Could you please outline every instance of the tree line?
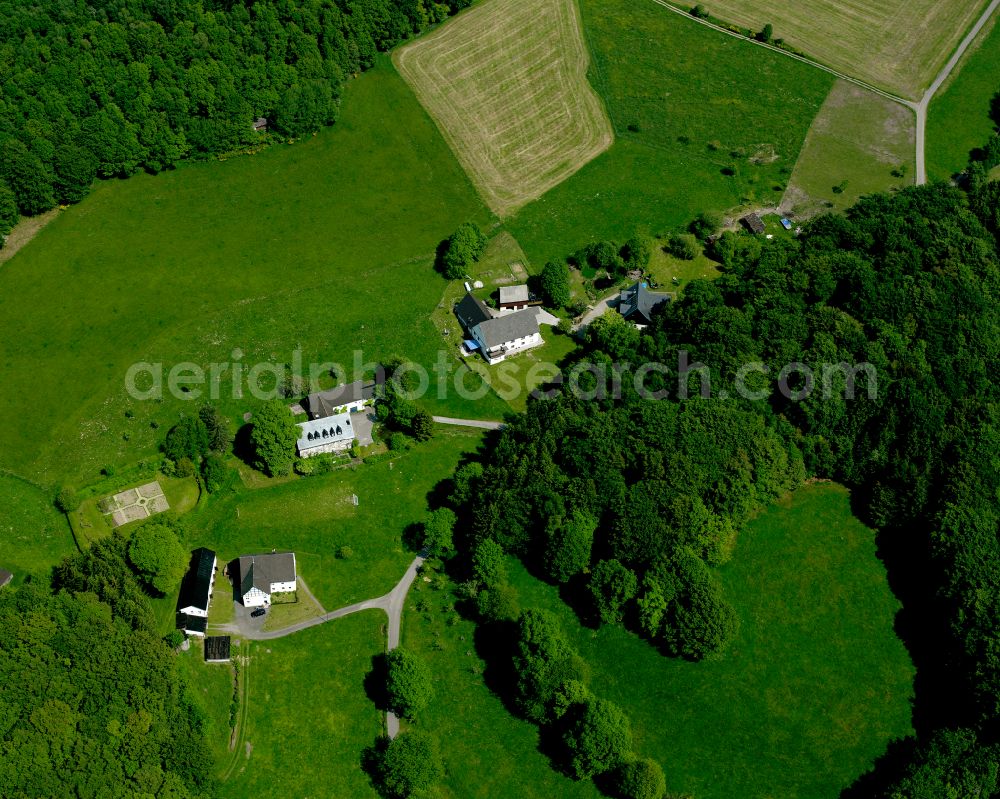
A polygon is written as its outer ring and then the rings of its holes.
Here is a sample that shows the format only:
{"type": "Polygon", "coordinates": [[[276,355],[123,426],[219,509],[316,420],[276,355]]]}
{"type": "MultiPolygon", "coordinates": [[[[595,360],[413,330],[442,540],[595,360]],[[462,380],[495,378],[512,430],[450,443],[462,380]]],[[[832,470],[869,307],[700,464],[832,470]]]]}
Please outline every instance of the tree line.
{"type": "Polygon", "coordinates": [[[142,536],[143,525],[130,542],[120,533],[94,544],[87,552],[65,560],[54,572],[54,591],[37,581],[0,592],[0,681],[0,795],[16,799],[40,796],[99,796],[117,799],[142,796],[177,799],[205,799],[216,795],[215,768],[205,742],[206,719],[177,669],[174,653],[157,633],[154,613],[134,571],[141,568],[150,581],[171,560],[142,536]]]}
{"type": "Polygon", "coordinates": [[[348,77],[372,66],[377,54],[468,5],[470,0],[265,0],[248,4],[200,0],[180,0],[168,4],[126,0],[91,3],[73,0],[57,4],[7,4],[0,18],[4,68],[0,74],[0,236],[9,232],[19,213],[28,216],[83,199],[95,178],[125,177],[141,170],[153,173],[173,167],[178,161],[257,147],[265,135],[253,128],[255,118],[266,117],[269,129],[286,138],[303,136],[337,120],[342,85],[348,77]]]}
{"type": "MultiPolygon", "coordinates": [[[[797,239],[766,240],[743,233],[724,232],[707,243],[724,272],[716,281],[693,281],[677,301],[658,307],[652,324],[642,332],[610,315],[593,324],[578,359],[591,367],[621,365],[621,396],[583,400],[557,384],[539,396],[495,438],[484,461],[462,466],[453,477],[450,504],[458,521],[454,545],[468,573],[484,582],[504,551],[521,557],[532,572],[558,584],[592,623],[622,623],[657,642],[666,654],[696,659],[722,654],[738,623],[738,610],[729,606],[712,570],[730,555],[737,531],[755,511],[808,476],[837,479],[852,487],[859,513],[879,531],[880,549],[903,607],[899,628],[921,675],[914,712],[915,738],[896,745],[847,795],[888,797],[941,796],[960,784],[960,795],[990,795],[998,791],[997,718],[1000,709],[1000,574],[997,382],[1000,335],[999,183],[980,181],[963,190],[942,183],[863,199],[845,214],[817,217],[797,239]],[[781,368],[795,361],[813,367],[868,364],[873,370],[833,369],[829,392],[809,391],[803,370],[793,371],[778,391],[781,368]],[[634,364],[663,364],[646,388],[671,390],[662,402],[649,401],[633,387],[634,364]],[[684,375],[678,352],[706,368],[684,375]],[[710,384],[711,401],[697,396],[703,379],[710,384]],[[688,385],[687,399],[677,397],[679,385],[688,385]],[[749,377],[742,366],[759,364],[749,377]]],[[[478,599],[482,617],[517,615],[497,575],[478,599]]]]}

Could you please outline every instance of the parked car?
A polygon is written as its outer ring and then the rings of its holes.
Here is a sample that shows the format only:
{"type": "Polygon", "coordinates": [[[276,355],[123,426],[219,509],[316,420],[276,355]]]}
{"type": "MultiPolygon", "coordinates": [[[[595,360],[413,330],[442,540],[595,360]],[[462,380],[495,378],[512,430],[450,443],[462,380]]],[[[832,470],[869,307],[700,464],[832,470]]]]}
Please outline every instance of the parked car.
{"type": "Polygon", "coordinates": [[[255,618],[263,616],[266,612],[265,608],[261,607],[256,609],[251,612],[251,617],[255,618]]]}

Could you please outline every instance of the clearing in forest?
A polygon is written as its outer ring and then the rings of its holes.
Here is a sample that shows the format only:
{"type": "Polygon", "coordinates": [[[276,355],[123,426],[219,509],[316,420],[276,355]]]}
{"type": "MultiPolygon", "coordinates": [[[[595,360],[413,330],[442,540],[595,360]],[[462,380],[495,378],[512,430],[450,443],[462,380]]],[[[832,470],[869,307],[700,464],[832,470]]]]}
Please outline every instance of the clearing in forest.
{"type": "Polygon", "coordinates": [[[841,79],[835,84],[812,124],[781,204],[782,209],[801,217],[832,209],[841,210],[851,206],[863,195],[899,189],[913,184],[915,127],[914,115],[910,110],[890,100],[841,79]]]}
{"type": "Polygon", "coordinates": [[[436,32],[396,52],[395,65],[435,121],[491,210],[503,217],[557,185],[609,147],[614,134],[601,102],[587,81],[588,53],[582,37],[580,17],[574,0],[489,0],[454,19],[436,32]]]}
{"type": "Polygon", "coordinates": [[[714,0],[706,5],[712,16],[759,31],[766,24],[773,25],[773,35],[835,69],[913,100],[918,100],[986,5],[982,0],[812,0],[793,2],[789,0],[714,0]]]}

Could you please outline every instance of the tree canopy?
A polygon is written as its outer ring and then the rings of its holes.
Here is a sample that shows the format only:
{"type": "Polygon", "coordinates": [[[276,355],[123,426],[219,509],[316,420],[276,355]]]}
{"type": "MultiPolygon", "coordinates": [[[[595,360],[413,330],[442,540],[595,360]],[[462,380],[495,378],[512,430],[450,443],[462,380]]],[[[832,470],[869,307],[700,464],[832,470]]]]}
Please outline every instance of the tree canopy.
{"type": "Polygon", "coordinates": [[[256,467],[273,476],[289,474],[293,464],[300,430],[296,424],[287,406],[280,400],[275,399],[264,404],[254,415],[250,439],[254,449],[256,467]]]}

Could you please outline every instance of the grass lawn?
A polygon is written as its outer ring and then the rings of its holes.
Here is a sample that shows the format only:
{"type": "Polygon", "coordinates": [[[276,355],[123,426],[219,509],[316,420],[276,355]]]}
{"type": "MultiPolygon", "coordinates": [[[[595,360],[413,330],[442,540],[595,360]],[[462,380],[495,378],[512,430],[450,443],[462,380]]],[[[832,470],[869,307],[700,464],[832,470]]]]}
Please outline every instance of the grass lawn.
{"type": "MultiPolygon", "coordinates": [[[[376,67],[346,86],[342,119],[334,127],[293,146],[277,146],[251,157],[188,165],[166,174],[97,183],[90,198],[60,215],[0,270],[0,356],[6,388],[0,402],[0,466],[35,477],[41,484],[90,484],[103,466],[132,463],[152,455],[178,414],[196,404],[167,397],[163,402],[130,400],[124,389],[125,372],[134,362],[176,363],[240,362],[246,372],[256,361],[290,363],[294,349],[301,348],[304,361],[334,361],[350,367],[357,349],[369,364],[396,353],[429,365],[436,359],[440,338],[429,318],[446,285],[431,267],[436,244],[467,218],[488,227],[491,217],[433,124],[386,57],[376,67]],[[45,437],[24,420],[38,417],[38,397],[60,395],[65,412],[46,422],[45,437]]],[[[447,414],[496,418],[507,406],[489,395],[473,405],[451,398],[433,404],[447,414]]],[[[249,398],[220,400],[224,411],[237,420],[257,402],[249,398]]],[[[220,393],[228,398],[231,370],[220,393]]]]}
{"type": "Polygon", "coordinates": [[[682,290],[687,283],[699,279],[712,279],[720,275],[719,264],[701,253],[695,258],[691,260],[684,260],[667,253],[663,249],[666,239],[656,242],[648,269],[658,286],[658,290],[674,291],[682,290]]]}
{"type": "Polygon", "coordinates": [[[47,578],[49,570],[66,556],[76,553],[76,546],[66,518],[53,507],[51,495],[32,484],[19,478],[0,474],[0,543],[0,567],[14,573],[14,584],[20,584],[28,573],[40,578],[47,578]]]}
{"type": "Polygon", "coordinates": [[[323,610],[313,601],[305,591],[299,590],[293,596],[277,595],[272,595],[272,603],[263,625],[263,630],[277,630],[304,621],[319,617],[323,614],[323,610]]]}
{"type": "Polygon", "coordinates": [[[787,0],[759,0],[751,4],[743,0],[714,0],[706,6],[713,16],[755,30],[769,23],[773,25],[773,35],[839,71],[889,90],[909,99],[918,100],[987,5],[985,0],[815,0],[806,4],[787,0]]]}
{"type": "Polygon", "coordinates": [[[770,205],[779,201],[811,123],[834,81],[828,74],[700,26],[650,2],[637,4],[622,0],[581,0],[584,29],[593,60],[589,77],[606,104],[617,136],[612,148],[512,218],[507,225],[535,264],[562,258],[589,241],[606,238],[623,241],[638,230],[654,233],[685,226],[701,210],[726,210],[743,204],[770,205]]]}
{"type": "MultiPolygon", "coordinates": [[[[876,553],[874,534],[851,515],[848,491],[834,484],[804,487],[764,513],[743,531],[733,562],[720,571],[724,586],[741,618],[741,631],[730,652],[722,660],[694,663],[665,658],[642,640],[616,626],[595,631],[580,626],[555,589],[530,577],[519,563],[511,563],[512,580],[519,592],[522,606],[548,607],[559,615],[591,670],[591,689],[621,705],[632,721],[637,753],[657,759],[665,769],[669,791],[709,799],[825,799],[834,799],[883,752],[889,740],[909,733],[913,670],[906,650],[892,630],[897,606],[876,553]]],[[[449,788],[455,797],[495,796],[516,780],[519,796],[598,796],[594,788],[559,778],[536,748],[534,729],[510,716],[477,676],[469,623],[449,624],[445,592],[426,589],[412,597],[405,620],[406,643],[421,650],[439,676],[437,700],[424,719],[445,740],[454,741],[449,758],[449,788]],[[411,612],[422,597],[429,597],[427,613],[411,612]]]]}
{"type": "Polygon", "coordinates": [[[327,611],[386,593],[398,582],[414,555],[401,544],[404,528],[421,520],[427,509],[427,497],[438,481],[450,475],[464,454],[475,449],[480,441],[480,431],[439,427],[434,438],[391,460],[336,471],[327,475],[289,480],[253,489],[240,488],[227,494],[214,495],[189,517],[191,546],[208,546],[216,551],[222,564],[244,554],[289,550],[295,552],[299,572],[327,611]],[[349,559],[338,559],[334,553],[345,545],[353,551],[349,559]],[[352,505],[351,494],[359,496],[359,506],[352,505]]]}
{"type": "Polygon", "coordinates": [[[428,35],[395,51],[394,62],[436,122],[493,212],[503,216],[539,196],[610,146],[614,135],[602,105],[585,78],[589,59],[581,33],[576,0],[490,0],[480,3],[428,35]]]}
{"type": "MultiPolygon", "coordinates": [[[[240,657],[239,678],[249,689],[242,710],[247,715],[233,754],[228,752],[228,726],[212,743],[213,750],[222,760],[225,796],[235,799],[251,799],[276,793],[297,797],[377,797],[360,765],[363,749],[372,744],[383,728],[381,716],[365,693],[364,681],[373,657],[384,650],[385,614],[371,610],[272,641],[244,643],[233,652],[240,657]]],[[[194,689],[217,708],[212,715],[214,728],[227,721],[230,699],[224,680],[217,672],[226,670],[224,666],[194,662],[189,671],[194,689]]]]}
{"type": "Polygon", "coordinates": [[[845,81],[837,81],[812,125],[781,205],[800,217],[830,210],[842,210],[854,204],[861,196],[912,185],[915,168],[915,120],[913,112],[896,103],[845,81]]]}
{"type": "MultiPolygon", "coordinates": [[[[215,761],[220,766],[230,759],[229,743],[231,730],[229,726],[230,707],[233,696],[233,670],[230,664],[205,664],[204,659],[204,645],[200,639],[192,639],[190,650],[178,654],[179,670],[184,677],[196,701],[203,711],[208,721],[206,738],[215,761]]],[[[237,656],[241,650],[233,645],[231,652],[237,656]]]]}
{"type": "Polygon", "coordinates": [[[928,178],[946,180],[967,166],[970,151],[985,145],[997,125],[989,116],[991,99],[1000,91],[1000,26],[995,25],[995,15],[964,56],[957,69],[933,99],[928,111],[926,153],[928,178]]]}

